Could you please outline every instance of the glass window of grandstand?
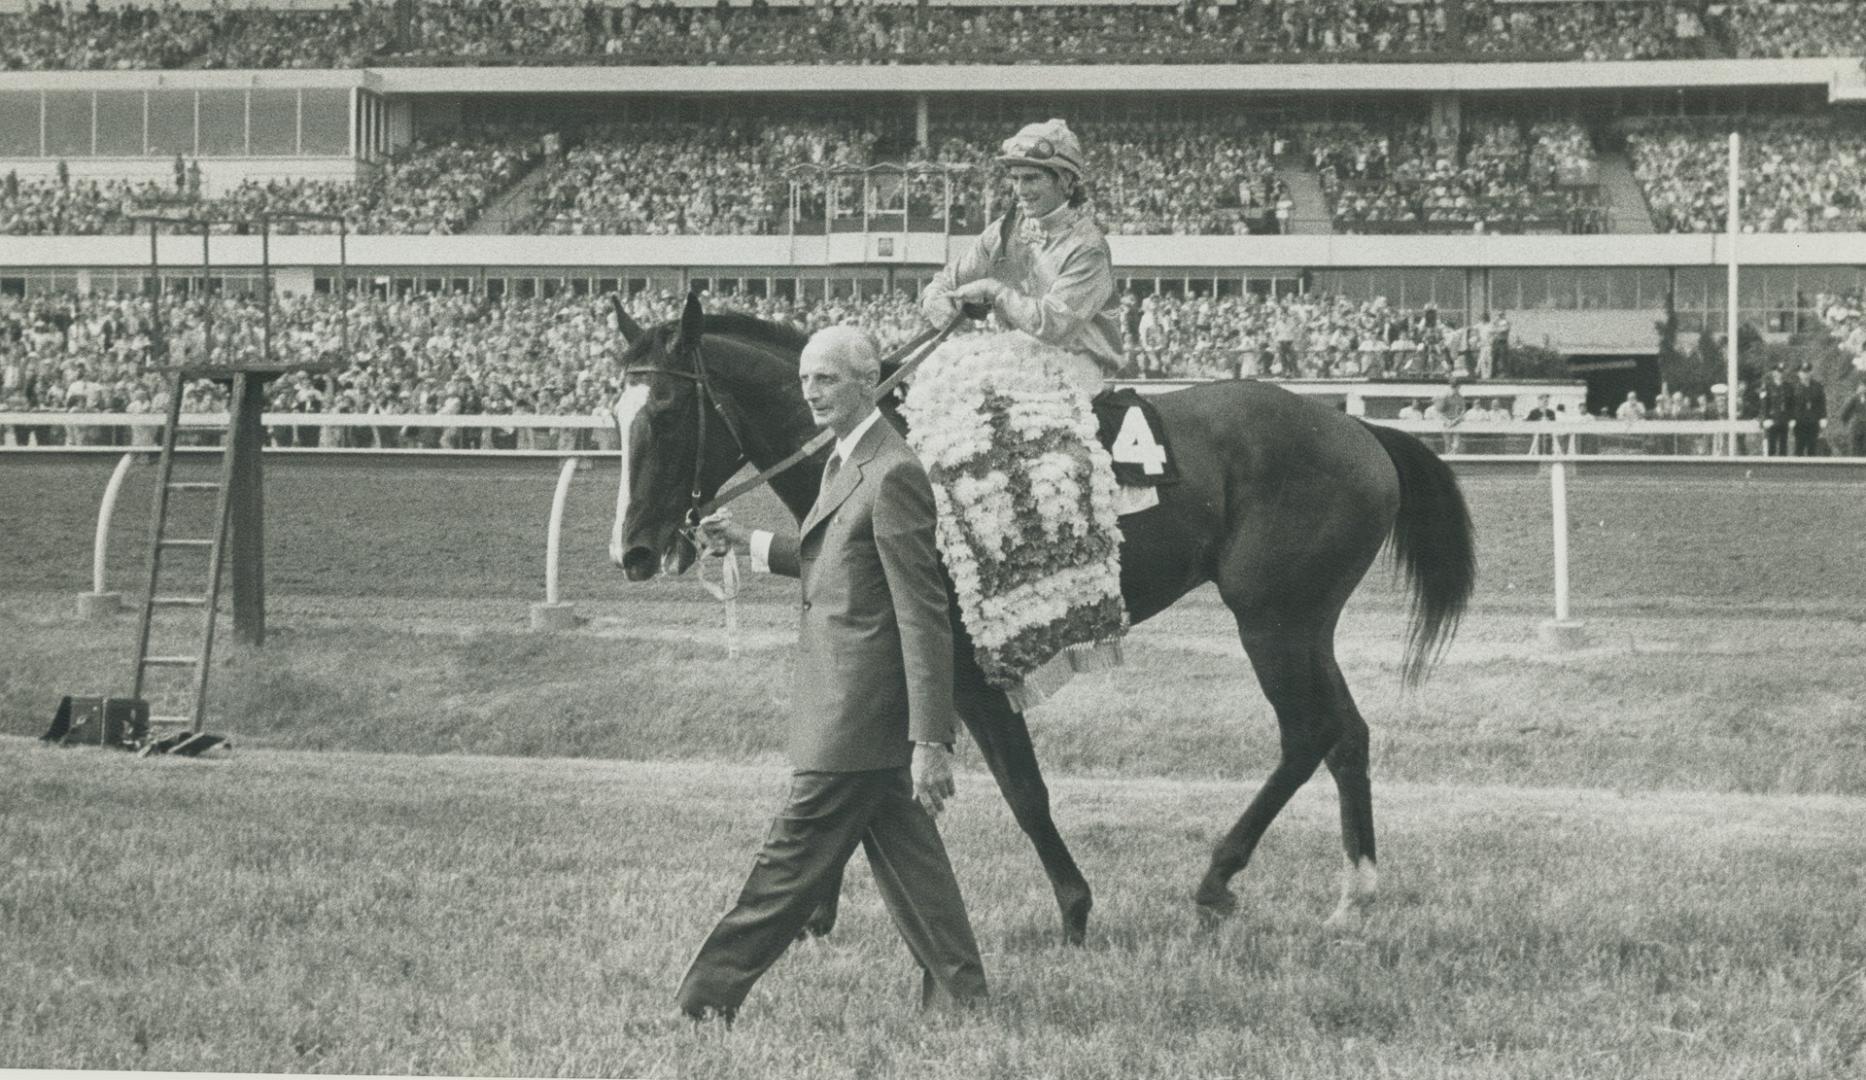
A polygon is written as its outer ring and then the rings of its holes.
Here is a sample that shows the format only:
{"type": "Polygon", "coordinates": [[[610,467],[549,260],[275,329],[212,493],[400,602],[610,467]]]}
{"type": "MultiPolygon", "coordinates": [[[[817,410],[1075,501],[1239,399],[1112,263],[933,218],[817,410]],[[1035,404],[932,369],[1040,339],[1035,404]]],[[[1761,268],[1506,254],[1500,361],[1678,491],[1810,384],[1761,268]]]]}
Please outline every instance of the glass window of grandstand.
{"type": "Polygon", "coordinates": [[[140,91],[101,91],[96,94],[96,154],[103,157],[140,157],[144,150],[144,94],[140,91]]]}
{"type": "Polygon", "coordinates": [[[88,92],[47,92],[46,97],[45,134],[48,156],[61,158],[92,155],[93,94],[88,92]]]}
{"type": "Polygon", "coordinates": [[[26,292],[26,279],[22,276],[0,276],[0,297],[23,297],[26,292]]]}
{"type": "Polygon", "coordinates": [[[191,90],[151,90],[148,94],[148,117],[147,150],[151,156],[172,157],[176,155],[193,155],[195,151],[195,92],[191,90]]]}
{"type": "Polygon", "coordinates": [[[490,300],[502,300],[507,293],[508,285],[506,278],[486,278],[485,283],[486,296],[490,300]]]}
{"type": "Polygon", "coordinates": [[[537,298],[537,279],[528,277],[513,278],[513,295],[516,299],[527,300],[537,298]]]}
{"type": "Polygon", "coordinates": [[[243,156],[248,153],[247,138],[247,97],[245,91],[204,90],[199,92],[199,151],[202,156],[243,156]]]}
{"type": "Polygon", "coordinates": [[[255,89],[251,91],[250,121],[252,154],[270,156],[290,156],[298,153],[298,90],[255,89]]]}
{"type": "Polygon", "coordinates": [[[761,300],[766,299],[769,294],[769,278],[761,277],[749,277],[744,279],[745,293],[748,297],[761,300]]]}
{"type": "Polygon", "coordinates": [[[855,294],[855,281],[850,278],[834,278],[829,280],[829,299],[839,301],[853,299],[855,294]]]}
{"type": "Polygon", "coordinates": [[[793,278],[775,278],[772,283],[774,296],[788,302],[795,302],[798,292],[798,280],[793,278]]]}
{"type": "Polygon", "coordinates": [[[1673,272],[1674,302],[1680,333],[1698,333],[1708,326],[1717,331],[1722,331],[1726,271],[1721,268],[1682,267],[1673,272]]]}
{"type": "Polygon", "coordinates": [[[0,157],[41,157],[41,95],[36,91],[0,91],[0,157]]]}
{"type": "Polygon", "coordinates": [[[801,302],[806,306],[812,306],[823,301],[826,293],[826,284],[823,278],[799,278],[798,285],[800,292],[801,302]]]}
{"type": "Polygon", "coordinates": [[[349,91],[344,89],[306,89],[301,92],[301,130],[300,153],[305,156],[344,156],[349,154],[350,142],[349,115],[349,91]]]}

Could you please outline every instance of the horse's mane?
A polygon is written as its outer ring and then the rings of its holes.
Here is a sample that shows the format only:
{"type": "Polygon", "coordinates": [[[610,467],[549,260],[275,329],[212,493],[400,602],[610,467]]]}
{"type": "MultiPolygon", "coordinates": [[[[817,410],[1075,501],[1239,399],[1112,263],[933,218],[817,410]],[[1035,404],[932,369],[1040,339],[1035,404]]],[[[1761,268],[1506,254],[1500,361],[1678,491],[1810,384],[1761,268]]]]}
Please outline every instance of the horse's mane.
{"type": "MultiPolygon", "coordinates": [[[[737,312],[716,312],[703,315],[702,334],[729,336],[791,355],[793,360],[802,351],[808,340],[807,334],[787,324],[765,320],[748,314],[737,312]]],[[[675,319],[662,324],[655,329],[660,344],[665,345],[666,340],[678,332],[679,320],[675,319]]]]}

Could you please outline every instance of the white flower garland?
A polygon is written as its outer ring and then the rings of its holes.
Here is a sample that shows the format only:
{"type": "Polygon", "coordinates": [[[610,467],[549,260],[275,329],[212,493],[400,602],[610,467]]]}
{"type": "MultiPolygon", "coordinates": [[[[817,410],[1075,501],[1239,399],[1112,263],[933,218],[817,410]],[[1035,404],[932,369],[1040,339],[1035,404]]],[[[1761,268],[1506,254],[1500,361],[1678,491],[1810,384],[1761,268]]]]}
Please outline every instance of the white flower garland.
{"type": "Polygon", "coordinates": [[[1112,461],[1097,440],[1094,411],[1062,373],[1069,354],[1019,332],[949,340],[927,360],[915,379],[902,411],[910,424],[908,439],[932,477],[939,519],[938,540],[959,600],[961,613],[987,675],[995,684],[1010,689],[1066,647],[1116,641],[1126,628],[1119,583],[1119,543],[1112,461]]]}

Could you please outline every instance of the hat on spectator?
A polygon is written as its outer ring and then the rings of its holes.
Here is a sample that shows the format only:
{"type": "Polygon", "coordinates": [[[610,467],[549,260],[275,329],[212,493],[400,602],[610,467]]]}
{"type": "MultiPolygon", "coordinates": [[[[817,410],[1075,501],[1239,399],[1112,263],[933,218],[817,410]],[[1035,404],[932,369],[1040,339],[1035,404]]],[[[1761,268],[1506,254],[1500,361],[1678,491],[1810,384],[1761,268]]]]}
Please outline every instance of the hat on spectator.
{"type": "Polygon", "coordinates": [[[1027,125],[1002,143],[997,160],[1005,165],[1025,165],[1064,170],[1079,180],[1083,178],[1085,157],[1078,139],[1061,118],[1027,125]]]}

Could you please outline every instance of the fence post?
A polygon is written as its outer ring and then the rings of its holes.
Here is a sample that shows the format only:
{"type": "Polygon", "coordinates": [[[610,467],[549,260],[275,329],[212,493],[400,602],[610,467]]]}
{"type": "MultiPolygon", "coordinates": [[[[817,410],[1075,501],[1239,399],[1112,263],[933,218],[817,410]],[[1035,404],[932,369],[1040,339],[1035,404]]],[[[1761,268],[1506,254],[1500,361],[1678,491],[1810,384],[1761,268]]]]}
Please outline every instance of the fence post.
{"type": "Polygon", "coordinates": [[[1585,644],[1584,622],[1570,618],[1567,482],[1567,460],[1557,457],[1549,465],[1553,531],[1554,618],[1543,623],[1539,629],[1539,636],[1544,644],[1555,650],[1577,649],[1585,644]]]}
{"type": "Polygon", "coordinates": [[[122,609],[122,594],[106,590],[106,570],[109,534],[115,506],[124,482],[137,454],[125,453],[118,461],[107,485],[101,503],[94,537],[92,591],[78,596],[78,614],[83,620],[96,621],[109,618],[122,609]]]}
{"type": "Polygon", "coordinates": [[[560,602],[559,575],[562,522],[572,481],[581,461],[575,456],[564,458],[555,492],[547,532],[546,573],[546,600],[541,603],[534,603],[531,608],[531,626],[534,631],[550,631],[572,629],[578,624],[573,604],[560,602]]]}

